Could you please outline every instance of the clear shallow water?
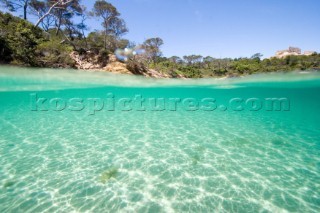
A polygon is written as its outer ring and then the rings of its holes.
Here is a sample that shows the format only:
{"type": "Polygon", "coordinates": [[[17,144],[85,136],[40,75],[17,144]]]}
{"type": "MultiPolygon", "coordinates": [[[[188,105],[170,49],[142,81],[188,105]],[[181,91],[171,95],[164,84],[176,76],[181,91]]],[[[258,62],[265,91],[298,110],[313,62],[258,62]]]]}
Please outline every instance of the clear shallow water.
{"type": "Polygon", "coordinates": [[[108,211],[129,212],[320,212],[320,73],[305,73],[273,74],[236,79],[168,80],[158,80],[99,73],[86,73],[70,71],[34,70],[0,67],[0,165],[0,212],[104,212],[108,211]],[[73,98],[82,98],[86,101],[91,98],[101,98],[105,100],[108,93],[114,94],[116,100],[141,95],[146,98],[194,98],[199,100],[203,98],[215,98],[219,106],[223,104],[228,107],[225,111],[219,108],[213,111],[187,111],[180,106],[176,110],[152,111],[147,107],[147,111],[109,111],[104,109],[89,116],[90,107],[80,111],[65,110],[61,111],[32,111],[30,93],[47,99],[58,98],[69,100],[73,98]],[[290,111],[269,111],[264,108],[258,111],[245,110],[241,111],[230,110],[228,101],[238,97],[246,99],[287,98],[290,102],[290,111]]]}

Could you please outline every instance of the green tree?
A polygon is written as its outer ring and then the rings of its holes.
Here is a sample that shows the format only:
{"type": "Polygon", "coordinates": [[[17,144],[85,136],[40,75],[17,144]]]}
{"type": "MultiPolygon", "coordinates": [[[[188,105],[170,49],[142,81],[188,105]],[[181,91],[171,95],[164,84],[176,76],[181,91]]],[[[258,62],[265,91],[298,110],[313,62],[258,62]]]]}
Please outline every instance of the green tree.
{"type": "Polygon", "coordinates": [[[183,56],[184,60],[189,64],[201,63],[203,58],[203,56],[199,55],[191,55],[187,56],[183,56]]]}
{"type": "MultiPolygon", "coordinates": [[[[64,10],[73,3],[78,2],[77,0],[57,0],[53,1],[47,0],[47,4],[49,5],[47,8],[46,12],[44,12],[42,16],[38,19],[35,25],[36,27],[40,25],[46,17],[54,15],[54,12],[57,10],[63,9],[64,10]]],[[[58,15],[58,19],[60,18],[58,15]]]]}
{"type": "Polygon", "coordinates": [[[92,15],[103,19],[103,21],[102,25],[104,28],[104,47],[106,50],[107,46],[107,42],[108,36],[113,36],[118,37],[127,32],[128,31],[123,20],[119,18],[120,14],[114,6],[110,3],[104,0],[97,0],[94,5],[93,12],[92,10],[92,15]]]}
{"type": "MultiPolygon", "coordinates": [[[[47,1],[31,0],[30,5],[30,13],[37,17],[39,19],[44,16],[47,12],[49,10],[50,6],[47,1]]],[[[47,33],[51,27],[54,26],[55,20],[55,16],[51,15],[47,15],[49,16],[45,16],[40,23],[40,25],[47,33]]]]}
{"type": "MultiPolygon", "coordinates": [[[[104,45],[105,41],[104,42],[105,37],[105,33],[102,31],[95,31],[97,32],[93,32],[89,33],[87,38],[88,48],[89,49],[97,53],[101,51],[101,49],[107,50],[106,49],[104,45]]],[[[129,46],[130,46],[130,42],[126,39],[122,39],[109,35],[107,37],[107,46],[106,44],[107,49],[110,53],[115,51],[117,48],[123,49],[129,46]]]]}
{"type": "Polygon", "coordinates": [[[263,56],[263,54],[259,53],[255,53],[255,54],[251,56],[251,59],[258,61],[260,61],[263,56]]]}
{"type": "Polygon", "coordinates": [[[208,63],[212,62],[213,60],[214,62],[214,58],[210,56],[207,56],[203,58],[203,62],[208,63]]]}
{"type": "MultiPolygon", "coordinates": [[[[74,0],[67,4],[61,5],[57,7],[53,10],[53,14],[55,18],[56,34],[57,35],[62,29],[63,31],[63,27],[66,28],[75,28],[73,25],[73,21],[72,20],[75,15],[83,14],[83,9],[85,8],[80,5],[80,0],[74,0]]],[[[47,0],[49,5],[52,5],[52,1],[51,0],[47,0]]]]}
{"type": "Polygon", "coordinates": [[[2,32],[1,39],[3,42],[2,52],[8,60],[13,61],[16,63],[37,66],[37,62],[36,57],[37,57],[36,52],[37,45],[43,41],[43,31],[39,28],[36,27],[30,23],[22,19],[13,16],[9,14],[0,13],[0,28],[2,32]],[[12,54],[8,55],[9,51],[12,54]]]}
{"type": "Polygon", "coordinates": [[[182,63],[182,59],[179,57],[177,56],[173,56],[168,59],[168,60],[174,63],[182,63]]]}
{"type": "Polygon", "coordinates": [[[84,41],[85,46],[86,50],[88,48],[88,44],[87,39],[85,33],[85,31],[88,31],[88,27],[85,22],[87,19],[87,14],[88,14],[87,10],[85,6],[82,6],[81,11],[82,9],[82,13],[76,13],[76,14],[80,19],[80,23],[77,24],[76,27],[77,28],[80,33],[81,31],[82,37],[82,38],[84,41]]]}
{"type": "Polygon", "coordinates": [[[37,16],[40,21],[39,24],[47,33],[52,27],[55,27],[55,32],[54,36],[50,31],[50,36],[59,37],[59,33],[62,37],[60,42],[69,43],[75,50],[80,49],[86,48],[86,37],[84,32],[87,28],[85,22],[86,18],[86,14],[85,7],[80,5],[80,0],[73,0],[65,1],[57,0],[59,1],[43,0],[31,0],[30,5],[31,10],[33,14],[37,16]]]}
{"type": "Polygon", "coordinates": [[[156,59],[162,55],[162,53],[160,48],[164,43],[162,39],[158,37],[154,38],[150,38],[144,41],[143,46],[144,50],[145,49],[147,57],[153,62],[156,62],[156,59]]]}
{"type": "Polygon", "coordinates": [[[24,20],[27,20],[27,16],[28,8],[30,1],[31,0],[0,0],[0,4],[1,2],[8,10],[12,12],[16,12],[22,9],[23,10],[23,14],[24,20]]]}

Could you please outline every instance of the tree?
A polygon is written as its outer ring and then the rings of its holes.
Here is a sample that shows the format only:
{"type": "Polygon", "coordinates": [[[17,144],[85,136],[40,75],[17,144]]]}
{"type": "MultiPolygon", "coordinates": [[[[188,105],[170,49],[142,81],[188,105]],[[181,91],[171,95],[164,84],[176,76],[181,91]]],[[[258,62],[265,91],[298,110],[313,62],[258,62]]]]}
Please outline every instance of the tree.
{"type": "Polygon", "coordinates": [[[128,40],[114,37],[115,36],[108,35],[107,38],[107,42],[108,40],[106,47],[104,44],[105,32],[103,31],[95,31],[97,32],[92,32],[88,34],[87,40],[88,44],[88,48],[92,51],[96,52],[97,53],[101,51],[101,49],[106,50],[111,53],[111,52],[115,52],[118,48],[121,49],[127,48],[127,47],[131,45],[128,40]]]}
{"type": "Polygon", "coordinates": [[[183,58],[185,61],[186,62],[189,64],[193,63],[192,62],[192,57],[190,56],[183,56],[183,58]]]}
{"type": "Polygon", "coordinates": [[[215,60],[214,59],[214,58],[210,56],[207,56],[203,58],[203,60],[205,63],[209,63],[215,60]]]}
{"type": "Polygon", "coordinates": [[[146,52],[148,58],[154,62],[155,62],[158,56],[159,58],[162,54],[160,48],[164,43],[162,39],[158,37],[154,38],[150,38],[146,40],[143,44],[143,46],[146,52]]]}
{"type": "Polygon", "coordinates": [[[89,30],[88,29],[88,27],[85,23],[85,22],[87,18],[87,11],[85,6],[82,6],[82,13],[76,13],[77,16],[80,17],[81,22],[80,23],[76,25],[77,29],[82,33],[82,38],[84,39],[85,43],[85,47],[88,48],[88,44],[87,39],[85,34],[85,31],[89,30]]]}
{"type": "Polygon", "coordinates": [[[121,39],[117,41],[117,48],[121,49],[125,49],[126,48],[130,45],[130,41],[126,39],[121,39]]]}
{"type": "Polygon", "coordinates": [[[88,47],[90,50],[96,52],[94,53],[99,53],[100,48],[101,49],[104,49],[104,32],[100,31],[96,31],[94,32],[90,32],[87,37],[88,47]]]}
{"type": "Polygon", "coordinates": [[[16,63],[35,66],[38,65],[36,50],[38,44],[43,41],[43,34],[41,29],[36,27],[29,22],[19,18],[13,16],[9,14],[2,14],[0,11],[0,37],[3,43],[0,47],[1,54],[4,54],[4,56],[0,58],[6,60],[9,62],[14,61],[12,62],[16,63]]]}
{"type": "MultiPolygon", "coordinates": [[[[76,15],[79,16],[79,14],[83,14],[84,13],[83,9],[86,9],[80,5],[80,0],[73,0],[73,1],[67,4],[56,7],[53,11],[53,15],[55,18],[56,34],[57,36],[62,29],[63,25],[69,25],[70,27],[70,23],[72,23],[71,19],[76,15]]],[[[51,0],[47,0],[48,4],[51,5],[53,4],[51,0]]]]}
{"type": "Polygon", "coordinates": [[[37,27],[41,24],[46,17],[52,15],[55,9],[65,8],[73,2],[76,0],[57,0],[52,3],[51,2],[50,0],[50,5],[47,10],[38,20],[35,25],[37,27]]]}
{"type": "Polygon", "coordinates": [[[256,53],[250,57],[252,58],[250,59],[258,59],[260,61],[263,56],[264,55],[260,53],[256,53]]]}
{"type": "Polygon", "coordinates": [[[114,36],[118,37],[124,33],[128,31],[123,20],[119,18],[120,14],[114,6],[110,3],[104,0],[97,0],[94,5],[93,12],[92,10],[92,15],[100,18],[100,16],[103,20],[102,26],[104,27],[104,47],[106,50],[107,46],[107,40],[108,36],[114,36]]]}
{"type": "Polygon", "coordinates": [[[168,60],[174,63],[181,63],[182,61],[183,60],[179,57],[177,56],[173,56],[168,59],[168,60]]]}
{"type": "Polygon", "coordinates": [[[117,17],[114,17],[110,19],[109,24],[105,26],[106,31],[107,29],[107,34],[105,44],[107,48],[113,52],[118,48],[118,42],[120,39],[120,37],[128,31],[125,24],[123,20],[117,17]]]}
{"type": "Polygon", "coordinates": [[[85,25],[86,15],[85,7],[80,5],[80,0],[60,0],[56,1],[48,0],[31,0],[30,4],[31,12],[38,17],[39,20],[36,25],[40,25],[45,31],[49,33],[51,37],[60,37],[62,43],[66,42],[72,45],[74,49],[82,49],[87,47],[86,40],[84,31],[87,30],[87,26],[85,25]],[[53,35],[52,30],[48,30],[55,25],[55,32],[53,35]],[[79,21],[80,19],[80,23],[74,23],[79,21]],[[76,19],[73,17],[77,17],[76,19]]]}
{"type": "Polygon", "coordinates": [[[194,64],[195,63],[201,63],[203,59],[203,56],[199,55],[193,55],[194,64]]]}
{"type": "MultiPolygon", "coordinates": [[[[31,0],[30,5],[31,14],[35,15],[39,19],[46,14],[50,7],[51,6],[47,3],[49,2],[35,0],[31,0]]],[[[53,25],[55,21],[55,17],[51,14],[43,18],[42,22],[40,23],[42,28],[43,28],[47,33],[52,25],[53,27],[53,25]]]]}
{"type": "Polygon", "coordinates": [[[106,26],[104,26],[108,33],[108,35],[109,35],[113,36],[117,38],[129,31],[128,30],[125,23],[123,19],[121,19],[118,17],[112,17],[109,22],[106,26]]]}
{"type": "Polygon", "coordinates": [[[17,10],[23,9],[23,14],[24,20],[27,20],[27,11],[30,1],[31,0],[0,0],[0,1],[9,11],[14,12],[19,11],[17,10]]]}
{"type": "Polygon", "coordinates": [[[203,56],[199,55],[191,55],[189,56],[183,56],[183,59],[189,64],[201,63],[201,62],[203,58],[203,56]]]}

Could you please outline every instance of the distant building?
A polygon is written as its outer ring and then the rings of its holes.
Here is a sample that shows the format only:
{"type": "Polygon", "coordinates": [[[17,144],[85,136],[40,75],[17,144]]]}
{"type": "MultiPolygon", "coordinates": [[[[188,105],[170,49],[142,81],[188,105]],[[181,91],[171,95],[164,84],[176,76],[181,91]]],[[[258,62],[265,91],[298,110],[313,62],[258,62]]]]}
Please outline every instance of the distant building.
{"type": "Polygon", "coordinates": [[[278,58],[284,58],[288,56],[296,55],[304,55],[309,56],[316,53],[315,51],[306,51],[302,54],[302,52],[300,48],[294,47],[290,47],[286,50],[277,51],[275,56],[273,57],[278,58]]]}

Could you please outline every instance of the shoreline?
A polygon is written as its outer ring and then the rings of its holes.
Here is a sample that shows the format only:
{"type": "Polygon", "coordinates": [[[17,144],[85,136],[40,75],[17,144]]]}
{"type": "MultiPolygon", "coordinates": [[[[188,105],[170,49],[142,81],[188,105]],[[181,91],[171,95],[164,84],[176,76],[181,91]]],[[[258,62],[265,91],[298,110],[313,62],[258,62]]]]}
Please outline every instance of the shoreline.
{"type": "Polygon", "coordinates": [[[145,75],[141,74],[127,73],[123,73],[112,71],[107,70],[103,68],[97,69],[86,69],[71,67],[61,67],[57,68],[53,67],[42,67],[28,66],[18,65],[12,64],[0,63],[0,67],[22,68],[31,69],[40,69],[61,70],[67,70],[86,73],[107,73],[126,76],[131,76],[144,77],[150,79],[179,79],[188,81],[189,80],[210,79],[222,80],[231,79],[239,79],[251,76],[258,75],[271,74],[275,74],[280,73],[278,74],[292,73],[297,72],[301,74],[307,74],[315,72],[320,72],[320,68],[303,70],[299,69],[283,71],[283,70],[276,71],[270,72],[244,73],[246,74],[233,75],[215,76],[214,76],[198,78],[176,77],[164,77],[145,75]]]}

